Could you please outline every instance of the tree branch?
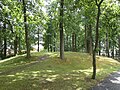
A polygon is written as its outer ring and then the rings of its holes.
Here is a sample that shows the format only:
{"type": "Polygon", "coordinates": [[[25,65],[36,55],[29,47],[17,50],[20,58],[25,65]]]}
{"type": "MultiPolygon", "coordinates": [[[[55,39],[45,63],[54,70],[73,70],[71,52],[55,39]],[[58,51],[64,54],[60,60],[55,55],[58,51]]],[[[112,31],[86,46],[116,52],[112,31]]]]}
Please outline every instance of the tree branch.
{"type": "Polygon", "coordinates": [[[100,4],[105,0],[101,0],[99,3],[99,5],[97,1],[97,0],[95,0],[96,5],[98,6],[102,5],[100,4]]]}
{"type": "Polygon", "coordinates": [[[101,0],[99,4],[100,6],[103,1],[104,0],[102,0],[101,0]]]}
{"type": "Polygon", "coordinates": [[[96,5],[98,6],[99,5],[97,1],[98,0],[95,0],[96,5]]]}

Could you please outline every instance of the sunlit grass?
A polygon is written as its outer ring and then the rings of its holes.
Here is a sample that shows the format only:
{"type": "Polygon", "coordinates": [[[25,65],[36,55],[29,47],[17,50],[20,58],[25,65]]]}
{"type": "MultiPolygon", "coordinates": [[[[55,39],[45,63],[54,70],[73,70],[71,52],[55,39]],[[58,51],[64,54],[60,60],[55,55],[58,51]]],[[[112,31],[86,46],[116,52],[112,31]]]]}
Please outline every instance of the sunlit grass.
{"type": "Polygon", "coordinates": [[[8,58],[3,60],[0,60],[0,63],[5,62],[10,60],[15,59],[22,56],[25,56],[25,54],[21,55],[17,55],[13,57],[8,58]]]}
{"type": "Polygon", "coordinates": [[[60,60],[59,57],[59,53],[48,53],[42,52],[40,53],[33,53],[32,55],[33,57],[29,60],[28,60],[23,56],[0,64],[0,72],[4,70],[8,70],[11,66],[12,69],[13,67],[16,68],[21,65],[23,65],[23,66],[27,64],[38,60],[40,56],[45,55],[49,55],[49,58],[34,65],[27,68],[23,68],[23,69],[19,71],[15,71],[6,75],[1,75],[0,78],[0,90],[18,90],[19,87],[19,90],[86,90],[95,85],[100,81],[110,74],[111,72],[116,71],[120,69],[120,63],[110,58],[102,57],[97,57],[97,78],[96,80],[92,80],[91,78],[92,72],[92,57],[88,54],[84,53],[66,52],[65,55],[65,60],[60,60]]]}
{"type": "Polygon", "coordinates": [[[48,53],[43,52],[37,53],[39,52],[33,52],[35,53],[31,53],[31,58],[29,59],[26,58],[26,54],[20,55],[16,55],[18,56],[13,57],[3,60],[0,61],[0,73],[3,72],[8,71],[14,68],[23,66],[29,64],[38,60],[39,58],[40,60],[40,57],[47,54],[48,53]]]}

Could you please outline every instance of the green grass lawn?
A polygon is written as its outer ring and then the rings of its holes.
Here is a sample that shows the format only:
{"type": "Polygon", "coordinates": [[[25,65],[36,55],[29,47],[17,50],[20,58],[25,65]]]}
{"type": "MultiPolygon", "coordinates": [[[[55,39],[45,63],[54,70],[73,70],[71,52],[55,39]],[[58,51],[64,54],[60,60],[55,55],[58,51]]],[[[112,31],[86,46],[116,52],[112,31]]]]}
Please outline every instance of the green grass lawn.
{"type": "Polygon", "coordinates": [[[97,57],[97,75],[96,80],[92,80],[91,78],[92,72],[92,57],[88,54],[84,53],[66,52],[65,55],[65,60],[60,60],[59,57],[59,53],[49,53],[41,52],[39,53],[33,53],[31,59],[28,60],[23,56],[18,57],[5,62],[0,63],[0,72],[5,72],[10,71],[10,72],[5,74],[5,73],[0,75],[0,90],[87,90],[91,87],[95,85],[102,80],[111,73],[120,69],[120,63],[110,58],[102,57],[97,57]],[[42,60],[36,64],[32,65],[29,63],[39,60],[41,56],[46,55],[46,54],[50,56],[46,60],[42,60]],[[29,67],[25,67],[24,66],[28,64],[29,64],[29,67]],[[19,67],[24,67],[22,68],[22,69],[19,67]],[[17,70],[15,69],[18,68],[17,70]]]}

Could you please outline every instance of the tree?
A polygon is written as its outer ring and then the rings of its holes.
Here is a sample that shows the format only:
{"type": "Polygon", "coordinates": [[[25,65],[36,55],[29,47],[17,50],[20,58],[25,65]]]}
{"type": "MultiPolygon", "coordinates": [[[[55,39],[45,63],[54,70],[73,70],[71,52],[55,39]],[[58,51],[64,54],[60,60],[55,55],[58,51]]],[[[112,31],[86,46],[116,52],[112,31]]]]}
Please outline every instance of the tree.
{"type": "MultiPolygon", "coordinates": [[[[5,54],[5,58],[18,54],[17,51],[18,49],[19,54],[23,54],[22,53],[21,51],[26,49],[27,48],[25,44],[25,41],[28,40],[33,46],[37,42],[37,38],[36,37],[38,29],[35,29],[39,26],[43,27],[44,23],[43,25],[44,16],[43,12],[41,8],[43,4],[39,1],[24,0],[24,1],[24,5],[23,4],[23,1],[21,0],[13,0],[15,1],[9,0],[2,0],[0,4],[0,36],[0,57],[4,58],[3,57],[5,54]],[[25,32],[26,31],[25,28],[27,27],[28,39],[26,39],[25,35],[26,35],[25,32]],[[24,6],[27,11],[24,13],[24,6]],[[23,15],[23,13],[25,17],[26,18],[22,17],[23,15]],[[23,24],[23,21],[27,21],[25,22],[23,24]],[[29,27],[29,31],[28,29],[29,27]],[[14,54],[13,52],[14,50],[14,54]],[[26,14],[28,15],[25,15],[26,14]]],[[[26,44],[31,45],[27,43],[26,43],[26,44]]],[[[42,32],[41,30],[40,34],[42,32]]],[[[29,46],[31,49],[32,45],[31,47],[29,46]]],[[[25,53],[24,51],[23,53],[25,53]]]]}
{"type": "Polygon", "coordinates": [[[96,55],[98,43],[99,38],[98,40],[99,36],[99,24],[100,12],[100,8],[103,1],[104,0],[101,0],[99,3],[98,0],[95,0],[96,5],[98,10],[97,14],[96,23],[96,31],[95,42],[95,46],[93,52],[93,72],[92,79],[95,79],[96,77],[96,55]]]}
{"type": "Polygon", "coordinates": [[[63,17],[64,13],[63,15],[64,11],[63,9],[65,8],[63,8],[64,4],[64,0],[61,0],[60,3],[60,21],[59,25],[60,35],[60,57],[63,61],[64,57],[64,39],[63,26],[63,17]]]}
{"type": "Polygon", "coordinates": [[[120,59],[120,36],[118,36],[118,49],[119,47],[118,53],[119,51],[119,56],[118,56],[120,59]]]}
{"type": "Polygon", "coordinates": [[[4,52],[3,56],[4,54],[3,58],[5,59],[7,55],[6,56],[7,52],[7,44],[6,31],[6,23],[4,21],[4,30],[3,28],[4,36],[4,52]]]}
{"type": "Polygon", "coordinates": [[[92,46],[93,46],[92,43],[92,27],[89,23],[89,25],[85,25],[85,39],[86,37],[85,41],[86,47],[86,52],[90,54],[91,56],[92,52],[92,49],[93,51],[92,46]]]}
{"type": "Polygon", "coordinates": [[[27,52],[27,58],[30,58],[30,48],[29,35],[28,27],[27,22],[27,18],[26,9],[26,5],[24,0],[22,0],[23,2],[23,7],[24,17],[24,21],[25,33],[26,46],[27,52]]]}

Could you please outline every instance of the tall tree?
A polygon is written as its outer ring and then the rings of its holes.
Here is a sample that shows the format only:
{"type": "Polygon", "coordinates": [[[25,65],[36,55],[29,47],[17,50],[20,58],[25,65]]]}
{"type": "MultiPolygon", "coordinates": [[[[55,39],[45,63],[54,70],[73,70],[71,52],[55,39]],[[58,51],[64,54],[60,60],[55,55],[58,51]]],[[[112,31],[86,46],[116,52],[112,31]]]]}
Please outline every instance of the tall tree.
{"type": "Polygon", "coordinates": [[[63,9],[64,4],[64,0],[61,0],[60,3],[60,21],[59,25],[60,33],[60,57],[63,61],[64,57],[64,39],[63,26],[63,22],[64,10],[63,11],[64,7],[63,9]]]}
{"type": "Polygon", "coordinates": [[[38,28],[38,47],[37,51],[39,52],[40,50],[40,46],[39,48],[40,44],[40,32],[38,28]]]}
{"type": "Polygon", "coordinates": [[[98,40],[99,34],[99,24],[100,12],[100,8],[103,1],[104,0],[101,0],[99,3],[99,0],[95,0],[96,5],[98,10],[97,14],[96,23],[96,31],[95,42],[95,46],[93,52],[93,72],[92,79],[95,79],[96,77],[96,55],[98,44],[98,42],[99,38],[98,40]]]}
{"type": "Polygon", "coordinates": [[[26,44],[27,54],[27,58],[30,58],[30,46],[29,37],[29,33],[27,24],[27,20],[26,7],[25,0],[22,0],[23,4],[23,8],[24,16],[24,20],[25,32],[25,36],[26,44]]]}
{"type": "Polygon", "coordinates": [[[75,33],[72,33],[72,51],[75,52],[75,33]]]}
{"type": "Polygon", "coordinates": [[[17,51],[18,39],[17,34],[15,37],[14,44],[14,55],[18,54],[17,53],[17,51]]]}
{"type": "Polygon", "coordinates": [[[6,25],[4,21],[4,31],[3,29],[4,33],[4,52],[3,56],[4,54],[3,58],[5,59],[7,55],[7,44],[6,31],[6,25]]]}
{"type": "Polygon", "coordinates": [[[120,60],[120,36],[118,36],[118,43],[119,51],[118,49],[119,55],[118,53],[119,56],[118,57],[120,60]]]}
{"type": "Polygon", "coordinates": [[[108,29],[106,29],[106,56],[110,57],[108,56],[110,56],[109,53],[109,36],[108,29]]]}
{"type": "Polygon", "coordinates": [[[89,25],[84,25],[88,27],[85,27],[85,35],[86,41],[85,39],[86,48],[86,52],[90,54],[92,54],[92,27],[89,23],[89,25]]]}

